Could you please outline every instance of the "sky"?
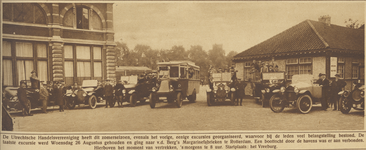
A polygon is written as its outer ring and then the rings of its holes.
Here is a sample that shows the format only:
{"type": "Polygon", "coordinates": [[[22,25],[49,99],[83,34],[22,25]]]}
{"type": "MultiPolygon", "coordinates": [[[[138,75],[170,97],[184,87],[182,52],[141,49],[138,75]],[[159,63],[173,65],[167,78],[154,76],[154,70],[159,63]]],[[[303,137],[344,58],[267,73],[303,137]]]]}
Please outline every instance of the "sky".
{"type": "Polygon", "coordinates": [[[205,51],[212,49],[212,44],[222,44],[223,48],[227,54],[231,51],[241,52],[270,38],[279,33],[308,19],[317,21],[320,16],[327,15],[331,16],[331,24],[346,26],[345,20],[351,18],[361,23],[365,22],[365,2],[258,2],[254,1],[250,2],[194,2],[115,2],[113,9],[114,21],[115,41],[125,42],[131,50],[138,44],[148,45],[153,49],[170,49],[175,45],[182,46],[188,51],[192,45],[201,45],[205,51]]]}

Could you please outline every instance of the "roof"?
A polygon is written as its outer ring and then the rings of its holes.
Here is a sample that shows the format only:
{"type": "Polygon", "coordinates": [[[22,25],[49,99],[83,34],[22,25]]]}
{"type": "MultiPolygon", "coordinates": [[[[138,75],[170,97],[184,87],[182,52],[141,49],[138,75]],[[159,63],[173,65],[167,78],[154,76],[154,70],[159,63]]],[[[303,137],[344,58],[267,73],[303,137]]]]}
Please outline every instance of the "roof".
{"type": "Polygon", "coordinates": [[[194,62],[190,61],[171,61],[167,62],[158,62],[158,65],[179,65],[177,64],[184,65],[188,65],[192,66],[196,68],[201,68],[198,66],[196,66],[194,62]]]}
{"type": "Polygon", "coordinates": [[[148,71],[153,70],[147,67],[141,66],[117,66],[116,68],[116,72],[121,71],[131,70],[138,71],[148,71]]]}
{"type": "Polygon", "coordinates": [[[321,22],[309,20],[306,20],[274,36],[269,39],[250,48],[234,56],[234,59],[242,57],[255,56],[273,54],[278,54],[298,52],[302,52],[322,50],[327,50],[334,49],[343,51],[352,50],[360,52],[364,52],[364,30],[358,29],[354,29],[331,24],[332,25],[327,25],[321,22]]]}

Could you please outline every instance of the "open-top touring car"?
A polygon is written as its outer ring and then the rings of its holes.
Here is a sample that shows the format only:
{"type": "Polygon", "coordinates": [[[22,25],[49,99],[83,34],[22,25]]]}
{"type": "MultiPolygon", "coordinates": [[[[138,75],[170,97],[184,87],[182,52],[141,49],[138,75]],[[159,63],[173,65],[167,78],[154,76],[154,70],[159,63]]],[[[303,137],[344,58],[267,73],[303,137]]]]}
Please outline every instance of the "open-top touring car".
{"type": "Polygon", "coordinates": [[[277,89],[278,90],[279,89],[286,84],[285,76],[285,72],[263,72],[261,78],[262,76],[260,83],[257,83],[255,87],[254,98],[261,103],[263,107],[268,106],[269,100],[273,95],[274,94],[273,91],[277,89]]]}
{"type": "Polygon", "coordinates": [[[233,106],[235,103],[235,91],[237,90],[232,80],[231,81],[232,74],[229,72],[224,72],[222,73],[213,73],[212,76],[212,80],[211,82],[213,86],[213,89],[208,89],[206,93],[207,95],[207,105],[209,106],[213,105],[218,102],[223,102],[227,99],[229,99],[232,103],[233,106]]]}
{"type": "MultiPolygon", "coordinates": [[[[83,80],[83,82],[81,88],[73,89],[75,90],[70,89],[66,90],[66,97],[65,95],[66,101],[66,105],[71,109],[75,107],[75,105],[83,104],[88,105],[89,105],[89,107],[93,109],[96,108],[97,103],[100,103],[104,101],[103,98],[103,89],[102,85],[98,84],[98,81],[96,80],[83,80]]],[[[115,104],[114,102],[113,105],[115,104]]]]}
{"type": "Polygon", "coordinates": [[[346,114],[350,112],[351,108],[358,110],[364,110],[364,94],[365,88],[364,84],[358,83],[353,83],[353,85],[354,87],[352,91],[342,91],[338,93],[340,96],[340,109],[342,113],[346,114]]]}
{"type": "Polygon", "coordinates": [[[298,75],[293,75],[292,78],[292,83],[288,87],[284,86],[281,86],[280,89],[276,89],[271,92],[275,94],[269,100],[270,107],[272,111],[277,113],[283,111],[284,108],[289,106],[293,106],[297,108],[301,113],[309,113],[313,106],[313,103],[318,102],[319,102],[322,97],[322,87],[318,84],[314,83],[315,79],[313,79],[313,75],[309,74],[302,74],[298,75]]]}
{"type": "Polygon", "coordinates": [[[155,109],[155,105],[158,101],[160,97],[167,97],[168,104],[175,101],[178,108],[182,107],[182,101],[187,98],[191,102],[196,102],[196,94],[199,93],[200,79],[199,70],[200,72],[200,67],[195,65],[193,62],[187,61],[172,61],[168,62],[158,62],[158,85],[152,87],[152,92],[150,95],[150,107],[155,109]]]}

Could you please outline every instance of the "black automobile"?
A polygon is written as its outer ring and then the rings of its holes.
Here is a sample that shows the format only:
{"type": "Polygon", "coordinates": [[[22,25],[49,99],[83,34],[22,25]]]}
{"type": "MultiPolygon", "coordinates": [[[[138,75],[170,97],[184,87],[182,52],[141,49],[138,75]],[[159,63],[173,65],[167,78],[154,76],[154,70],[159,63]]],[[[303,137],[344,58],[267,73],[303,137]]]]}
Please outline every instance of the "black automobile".
{"type": "Polygon", "coordinates": [[[342,91],[338,93],[340,96],[340,109],[342,113],[346,114],[350,112],[351,108],[355,109],[356,110],[364,110],[364,94],[365,89],[364,84],[358,83],[354,83],[353,85],[354,87],[352,91],[342,91]]]}
{"type": "Polygon", "coordinates": [[[228,98],[233,106],[235,103],[235,91],[237,90],[235,86],[234,85],[233,81],[231,81],[231,76],[232,76],[230,72],[225,72],[223,73],[214,73],[212,74],[213,80],[212,78],[213,89],[209,89],[206,91],[207,97],[207,104],[208,106],[212,106],[212,105],[224,102],[225,102],[228,98]]]}
{"type": "Polygon", "coordinates": [[[273,95],[274,94],[273,91],[277,89],[278,90],[286,84],[285,76],[285,72],[263,72],[261,77],[261,81],[259,82],[255,82],[255,87],[254,98],[258,101],[256,102],[260,102],[263,108],[264,107],[269,106],[269,100],[273,95]]]}
{"type": "Polygon", "coordinates": [[[132,90],[132,88],[128,89],[128,92],[123,93],[126,95],[124,97],[127,101],[129,98],[130,106],[135,106],[138,100],[141,104],[147,102],[145,101],[150,99],[150,93],[151,93],[153,89],[157,89],[157,86],[160,85],[156,83],[158,83],[157,77],[153,74],[155,73],[147,73],[149,74],[142,75],[138,78],[138,82],[137,83],[132,90]]]}
{"type": "Polygon", "coordinates": [[[83,80],[83,82],[81,88],[75,90],[71,90],[71,89],[66,90],[66,94],[65,99],[66,97],[66,103],[67,107],[71,109],[75,107],[75,105],[83,104],[86,105],[90,105],[88,106],[92,109],[96,108],[97,104],[97,103],[101,103],[104,101],[103,98],[103,86],[96,80],[83,80]]]}

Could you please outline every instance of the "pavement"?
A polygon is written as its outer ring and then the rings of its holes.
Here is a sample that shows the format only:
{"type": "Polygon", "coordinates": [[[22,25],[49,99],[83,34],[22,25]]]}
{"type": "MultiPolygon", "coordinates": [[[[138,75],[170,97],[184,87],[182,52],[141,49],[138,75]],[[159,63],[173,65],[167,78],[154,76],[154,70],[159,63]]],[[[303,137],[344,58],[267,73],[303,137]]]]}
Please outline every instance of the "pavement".
{"type": "Polygon", "coordinates": [[[353,110],[348,114],[343,114],[339,111],[333,111],[329,109],[326,111],[321,110],[320,105],[315,105],[309,114],[302,114],[295,108],[285,108],[283,112],[279,113],[273,113],[269,107],[264,108],[252,98],[248,97],[243,100],[243,106],[232,106],[229,101],[213,106],[207,106],[206,99],[206,92],[207,86],[202,86],[198,95],[196,103],[191,103],[187,100],[183,101],[183,108],[176,108],[175,103],[167,103],[166,100],[156,104],[156,108],[151,109],[148,102],[143,104],[137,103],[136,107],[131,107],[125,102],[123,107],[116,106],[112,108],[107,108],[102,104],[98,105],[96,109],[91,109],[87,106],[76,107],[75,109],[67,110],[63,112],[59,112],[57,107],[48,107],[48,113],[43,113],[39,110],[33,110],[33,116],[21,116],[21,112],[10,113],[14,119],[14,131],[41,132],[92,132],[97,131],[101,132],[122,131],[190,131],[249,131],[268,130],[275,131],[298,130],[364,130],[364,111],[353,110]]]}

